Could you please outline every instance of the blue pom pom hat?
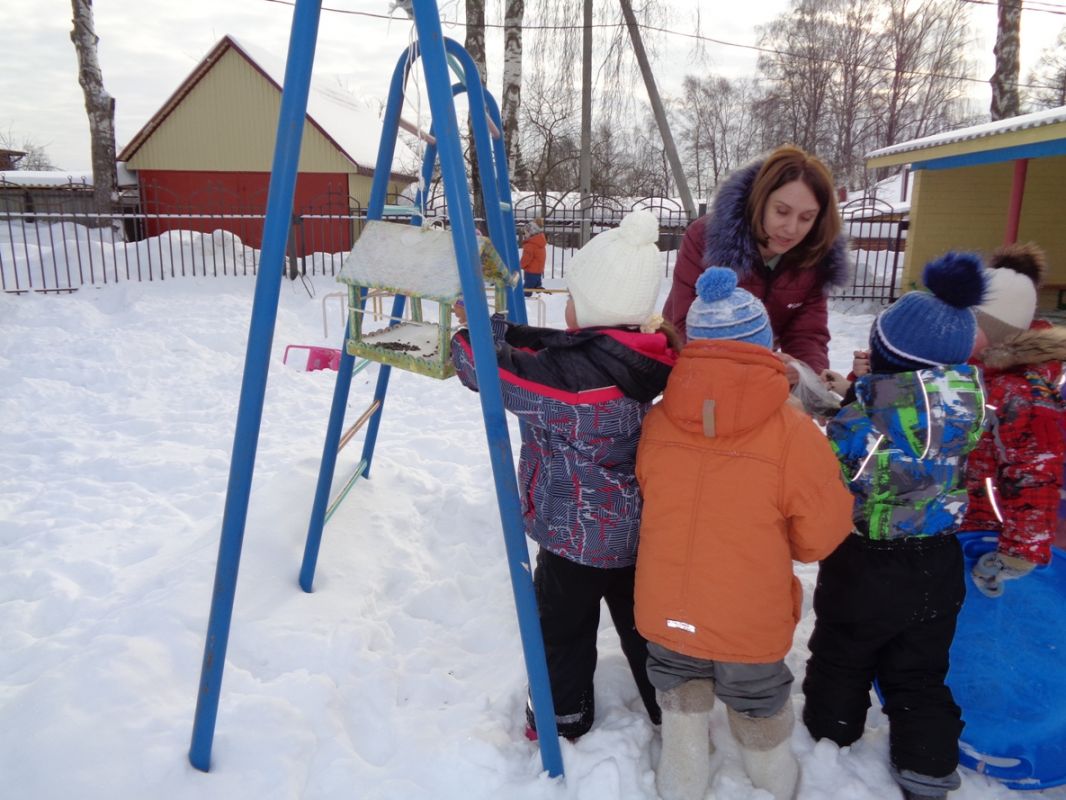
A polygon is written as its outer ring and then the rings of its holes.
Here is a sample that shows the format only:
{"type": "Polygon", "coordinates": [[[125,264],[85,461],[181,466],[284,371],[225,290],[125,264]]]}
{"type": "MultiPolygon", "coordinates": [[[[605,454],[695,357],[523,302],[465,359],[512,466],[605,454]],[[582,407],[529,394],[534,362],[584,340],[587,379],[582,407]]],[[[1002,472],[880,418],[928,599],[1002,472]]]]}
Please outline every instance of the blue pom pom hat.
{"type": "Polygon", "coordinates": [[[773,342],[773,334],[764,305],[748,291],[737,287],[737,274],[731,269],[712,265],[701,275],[696,284],[697,297],[689,309],[686,319],[687,339],[726,339],[746,342],[770,348],[773,342]]]}
{"type": "Polygon", "coordinates": [[[948,253],[926,265],[923,274],[923,281],[930,291],[910,291],[876,317],[870,336],[871,370],[878,373],[894,373],[920,370],[940,366],[965,363],[971,356],[977,336],[977,324],[974,308],[982,302],[988,284],[981,258],[973,253],[948,253]]]}

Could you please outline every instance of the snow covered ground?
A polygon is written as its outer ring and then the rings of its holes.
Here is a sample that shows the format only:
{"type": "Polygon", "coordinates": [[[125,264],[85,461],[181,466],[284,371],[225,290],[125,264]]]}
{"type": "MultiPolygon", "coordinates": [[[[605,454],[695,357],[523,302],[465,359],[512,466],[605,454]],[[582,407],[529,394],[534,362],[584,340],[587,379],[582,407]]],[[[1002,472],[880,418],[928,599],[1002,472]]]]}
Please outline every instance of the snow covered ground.
{"type": "MultiPolygon", "coordinates": [[[[658,734],[646,719],[609,622],[602,629],[596,688],[597,722],[577,743],[561,742],[567,779],[553,782],[542,773],[538,749],[521,735],[526,682],[478,398],[454,380],[441,382],[394,370],[370,481],[360,481],[325,530],[314,593],[301,592],[296,581],[336,373],[304,371],[297,351],[281,364],[288,343],[340,346],[341,311],[328,301],[330,336],[323,337],[323,296],[339,287],[317,278],[314,298],[287,280],[283,286],[210,774],[198,773],[187,761],[254,284],[244,277],[110,285],[65,296],[0,296],[0,784],[2,796],[36,800],[386,799],[655,799],[653,766],[659,750],[658,734]]],[[[800,725],[792,738],[803,768],[800,800],[891,800],[900,796],[887,771],[887,720],[874,707],[863,739],[848,750],[812,741],[800,725]]],[[[714,713],[715,775],[710,796],[720,800],[767,800],[746,780],[719,703],[714,713]]],[[[864,344],[871,316],[833,312],[832,363],[846,372],[853,349],[864,344]]],[[[788,662],[798,677],[803,673],[815,568],[802,567],[807,609],[788,662]]],[[[957,800],[1008,798],[1011,791],[966,769],[957,800]]],[[[378,368],[373,366],[353,379],[349,420],[369,404],[378,368]]],[[[345,481],[357,458],[361,436],[339,456],[337,483],[345,481]]],[[[546,310],[548,324],[562,325],[562,297],[553,297],[546,310]]],[[[1035,799],[1066,798],[1062,788],[1029,795],[1035,799]]]]}

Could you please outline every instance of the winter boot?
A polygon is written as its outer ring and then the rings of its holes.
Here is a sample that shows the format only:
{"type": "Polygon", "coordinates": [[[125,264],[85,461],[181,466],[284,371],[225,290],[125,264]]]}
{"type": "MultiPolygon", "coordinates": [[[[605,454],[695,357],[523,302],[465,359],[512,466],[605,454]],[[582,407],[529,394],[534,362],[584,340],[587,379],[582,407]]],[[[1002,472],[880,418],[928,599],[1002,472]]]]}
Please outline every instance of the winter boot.
{"type": "Polygon", "coordinates": [[[657,699],[662,711],[662,750],[656,774],[656,786],[662,800],[703,800],[710,780],[710,714],[714,701],[714,683],[710,679],[688,680],[667,692],[657,692],[657,699]]]}
{"type": "Polygon", "coordinates": [[[794,711],[790,698],[783,707],[771,717],[758,718],[739,713],[730,708],[728,712],[730,727],[740,747],[742,759],[746,772],[755,787],[769,791],[776,800],[793,800],[797,790],[799,774],[799,765],[791,750],[790,740],[794,725],[794,711]]]}
{"type": "MultiPolygon", "coordinates": [[[[594,692],[590,689],[582,694],[579,707],[574,712],[565,714],[556,713],[556,720],[557,734],[571,741],[575,741],[590,730],[593,722],[595,713],[594,692]]],[[[531,697],[527,696],[525,737],[532,741],[538,741],[538,735],[531,697]]]]}
{"type": "Polygon", "coordinates": [[[904,800],[947,800],[947,792],[931,795],[923,795],[917,794],[907,789],[903,789],[903,796],[904,800]]]}

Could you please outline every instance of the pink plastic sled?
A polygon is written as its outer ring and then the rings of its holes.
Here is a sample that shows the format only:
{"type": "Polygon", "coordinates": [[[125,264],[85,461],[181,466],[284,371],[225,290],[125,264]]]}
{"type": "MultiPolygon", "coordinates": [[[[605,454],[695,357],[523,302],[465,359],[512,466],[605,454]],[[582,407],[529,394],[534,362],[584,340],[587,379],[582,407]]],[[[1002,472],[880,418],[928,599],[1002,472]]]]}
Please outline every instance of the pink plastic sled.
{"type": "Polygon", "coordinates": [[[312,371],[325,369],[338,370],[341,354],[341,350],[317,346],[291,344],[286,347],[283,357],[283,363],[287,363],[289,351],[293,349],[302,349],[308,351],[305,371],[312,371]]]}

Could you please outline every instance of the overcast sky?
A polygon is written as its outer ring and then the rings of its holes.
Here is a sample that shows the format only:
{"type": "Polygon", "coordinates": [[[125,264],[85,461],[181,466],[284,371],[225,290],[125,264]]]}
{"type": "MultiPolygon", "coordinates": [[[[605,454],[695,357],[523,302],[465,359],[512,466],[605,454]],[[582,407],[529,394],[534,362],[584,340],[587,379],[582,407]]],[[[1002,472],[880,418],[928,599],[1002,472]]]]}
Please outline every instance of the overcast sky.
{"type": "MultiPolygon", "coordinates": [[[[106,88],[116,99],[116,125],[119,150],[137,132],[209,50],[225,33],[284,56],[291,26],[293,6],[268,0],[98,0],[94,4],[100,57],[106,88]]],[[[0,131],[20,145],[26,139],[45,147],[54,164],[66,170],[88,170],[90,162],[88,129],[71,38],[71,6],[66,0],[3,0],[4,12],[0,32],[0,131]]],[[[389,76],[412,28],[402,11],[391,20],[323,11],[316,52],[315,73],[334,79],[362,96],[384,100],[389,76]]],[[[677,11],[661,25],[680,31],[693,31],[695,8],[701,8],[703,34],[741,45],[755,44],[755,27],[788,9],[789,0],[671,0],[677,11]]],[[[655,68],[661,94],[677,94],[685,71],[713,70],[731,75],[755,73],[755,52],[741,47],[706,45],[711,63],[699,66],[688,53],[692,40],[679,36],[662,36],[658,51],[672,53],[655,68]]],[[[1066,22],[1066,16],[1029,11],[1022,13],[1022,77],[1066,22]]],[[[996,11],[994,4],[972,6],[971,18],[975,26],[974,56],[980,61],[982,78],[991,73],[996,11]]],[[[324,0],[323,7],[387,15],[389,0],[324,0]]],[[[503,48],[496,36],[489,44],[489,89],[498,94],[503,48]]],[[[974,84],[975,99],[982,110],[988,107],[990,92],[983,84],[974,84]]],[[[458,5],[453,1],[441,0],[442,17],[455,19],[458,5]]],[[[462,42],[464,29],[457,26],[449,34],[462,42]]],[[[495,17],[499,3],[489,0],[490,17],[495,17]]]]}

